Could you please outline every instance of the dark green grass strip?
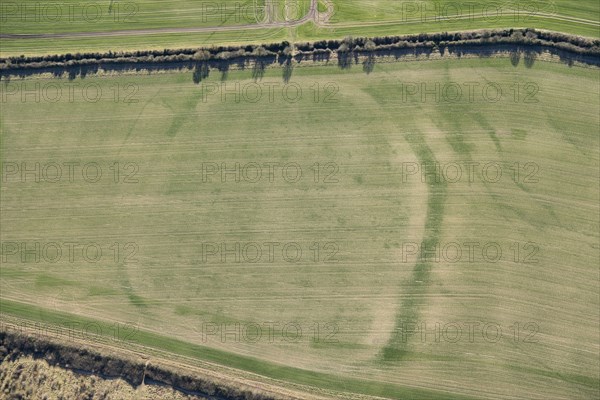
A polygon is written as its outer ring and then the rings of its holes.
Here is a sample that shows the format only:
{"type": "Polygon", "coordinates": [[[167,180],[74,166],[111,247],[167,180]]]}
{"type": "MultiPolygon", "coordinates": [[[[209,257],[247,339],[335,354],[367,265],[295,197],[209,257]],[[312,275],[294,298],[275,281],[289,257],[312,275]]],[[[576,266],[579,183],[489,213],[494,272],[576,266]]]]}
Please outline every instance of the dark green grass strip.
{"type": "MultiPolygon", "coordinates": [[[[269,378],[285,380],[290,382],[327,389],[398,399],[413,399],[418,400],[441,399],[456,400],[474,398],[450,393],[406,387],[373,381],[349,379],[330,374],[289,367],[202,346],[163,336],[150,332],[139,330],[130,338],[134,343],[158,349],[174,354],[212,362],[262,375],[269,378]]],[[[46,310],[38,307],[8,300],[0,300],[0,312],[41,323],[59,325],[78,323],[82,325],[92,324],[103,334],[112,332],[112,324],[91,319],[60,312],[46,310]]]]}

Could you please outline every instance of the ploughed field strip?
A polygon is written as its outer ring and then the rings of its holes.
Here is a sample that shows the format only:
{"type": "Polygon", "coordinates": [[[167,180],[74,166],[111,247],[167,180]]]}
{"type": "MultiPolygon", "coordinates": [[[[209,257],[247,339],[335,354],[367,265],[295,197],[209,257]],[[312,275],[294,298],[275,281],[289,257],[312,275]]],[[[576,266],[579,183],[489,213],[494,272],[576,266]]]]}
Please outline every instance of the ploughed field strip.
{"type": "Polygon", "coordinates": [[[253,79],[251,70],[232,70],[193,84],[190,72],[86,76],[73,80],[36,77],[2,82],[1,155],[2,313],[34,322],[78,322],[73,329],[84,337],[91,321],[97,321],[95,333],[197,359],[207,359],[296,385],[310,385],[341,398],[362,394],[392,398],[506,398],[591,398],[598,392],[598,298],[597,274],[599,159],[597,69],[509,57],[377,63],[370,68],[315,65],[296,68],[284,83],[279,69],[267,69],[253,79]]]}

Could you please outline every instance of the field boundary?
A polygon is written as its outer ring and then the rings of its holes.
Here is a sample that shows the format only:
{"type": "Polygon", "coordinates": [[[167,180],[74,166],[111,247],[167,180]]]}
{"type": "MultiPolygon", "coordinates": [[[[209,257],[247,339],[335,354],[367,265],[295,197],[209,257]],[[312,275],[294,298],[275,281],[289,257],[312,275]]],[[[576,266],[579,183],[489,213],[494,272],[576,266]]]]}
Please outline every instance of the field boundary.
{"type": "Polygon", "coordinates": [[[242,46],[178,49],[166,49],[162,51],[151,51],[68,54],[38,57],[20,57],[0,58],[0,79],[8,80],[12,77],[22,77],[46,73],[59,77],[66,75],[71,79],[97,73],[99,69],[108,71],[194,69],[193,81],[198,83],[207,78],[211,70],[218,70],[226,74],[233,66],[251,67],[255,80],[261,79],[265,69],[271,65],[280,65],[291,75],[294,66],[306,60],[315,62],[336,59],[340,68],[345,69],[362,61],[365,72],[370,72],[379,57],[393,56],[397,59],[409,55],[429,55],[436,51],[446,53],[490,55],[499,51],[508,51],[525,55],[525,62],[534,62],[536,55],[548,50],[570,65],[576,62],[591,65],[600,65],[600,41],[573,35],[527,28],[515,29],[467,31],[456,33],[442,33],[366,38],[353,38],[292,44],[287,42],[242,46]]]}

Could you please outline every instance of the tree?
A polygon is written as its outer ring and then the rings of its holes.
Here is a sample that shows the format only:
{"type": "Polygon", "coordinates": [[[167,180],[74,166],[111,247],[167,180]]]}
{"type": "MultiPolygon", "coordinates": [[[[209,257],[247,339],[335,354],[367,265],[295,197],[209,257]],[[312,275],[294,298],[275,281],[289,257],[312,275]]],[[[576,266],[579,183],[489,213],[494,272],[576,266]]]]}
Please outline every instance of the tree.
{"type": "Polygon", "coordinates": [[[376,45],[373,41],[369,39],[365,44],[364,46],[364,50],[367,51],[372,51],[376,50],[377,46],[376,45]]]}
{"type": "Polygon", "coordinates": [[[193,56],[193,59],[197,61],[202,61],[209,60],[211,56],[210,54],[211,53],[206,50],[199,50],[195,52],[193,56]]]}
{"type": "Polygon", "coordinates": [[[293,48],[290,46],[286,46],[282,52],[284,56],[289,57],[293,56],[293,48]]]}
{"type": "Polygon", "coordinates": [[[252,51],[252,56],[259,57],[263,57],[269,55],[269,53],[263,46],[259,46],[252,51]]]}
{"type": "Polygon", "coordinates": [[[339,46],[338,51],[338,53],[345,53],[349,51],[349,45],[347,43],[343,43],[343,44],[339,46]]]}

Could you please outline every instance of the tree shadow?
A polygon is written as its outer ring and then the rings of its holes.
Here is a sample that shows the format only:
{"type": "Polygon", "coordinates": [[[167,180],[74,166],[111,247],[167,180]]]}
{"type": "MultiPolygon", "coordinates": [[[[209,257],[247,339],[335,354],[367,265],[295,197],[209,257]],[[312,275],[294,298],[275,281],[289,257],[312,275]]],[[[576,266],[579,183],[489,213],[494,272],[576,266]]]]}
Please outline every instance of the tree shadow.
{"type": "Polygon", "coordinates": [[[225,81],[227,80],[230,66],[229,63],[225,62],[220,62],[219,64],[218,62],[217,68],[221,74],[221,81],[225,81]]]}
{"type": "Polygon", "coordinates": [[[197,62],[194,68],[193,75],[193,81],[195,84],[199,84],[204,79],[208,78],[210,71],[209,65],[207,61],[199,61],[201,62],[197,62]]]}
{"type": "Polygon", "coordinates": [[[510,61],[513,67],[517,67],[519,65],[521,57],[521,53],[519,50],[515,50],[510,52],[510,61]]]}
{"type": "Polygon", "coordinates": [[[285,84],[289,83],[293,73],[293,67],[292,58],[288,57],[283,66],[283,80],[285,84]]]}
{"type": "Polygon", "coordinates": [[[537,57],[537,53],[535,51],[531,50],[528,49],[524,54],[524,64],[528,69],[532,68],[535,63],[537,57]]]}
{"type": "Polygon", "coordinates": [[[252,77],[255,82],[262,79],[264,77],[266,66],[266,62],[261,58],[256,58],[253,65],[252,72],[252,77]]]}
{"type": "Polygon", "coordinates": [[[338,51],[337,56],[338,54],[338,65],[341,70],[351,69],[353,56],[352,58],[352,52],[342,51],[338,51]]]}
{"type": "Polygon", "coordinates": [[[363,70],[367,75],[371,73],[374,69],[376,61],[375,56],[373,53],[369,53],[366,58],[363,62],[363,70]]]}

